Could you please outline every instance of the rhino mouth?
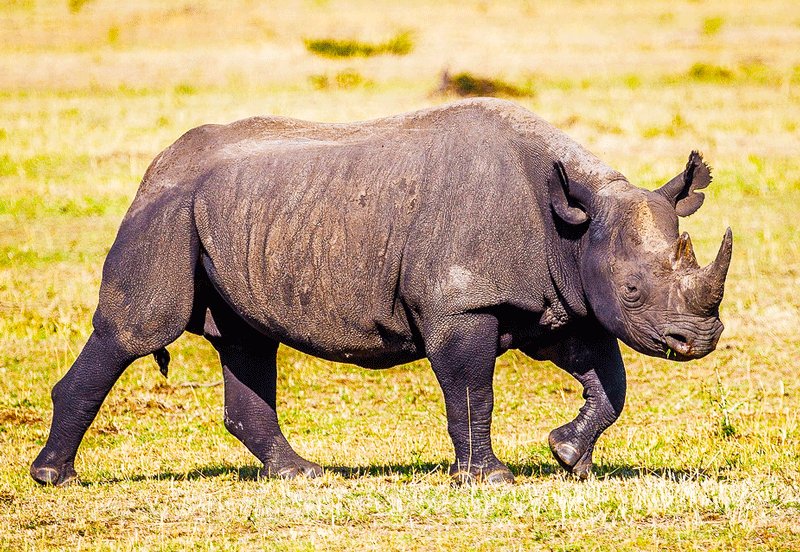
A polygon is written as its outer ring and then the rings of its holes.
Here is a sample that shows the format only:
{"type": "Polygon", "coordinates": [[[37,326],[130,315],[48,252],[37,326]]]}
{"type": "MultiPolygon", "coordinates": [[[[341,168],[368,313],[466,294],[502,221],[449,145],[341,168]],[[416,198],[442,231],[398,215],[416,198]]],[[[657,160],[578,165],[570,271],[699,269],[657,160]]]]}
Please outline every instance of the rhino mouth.
{"type": "Polygon", "coordinates": [[[724,327],[719,320],[714,320],[710,327],[705,331],[689,331],[678,326],[670,326],[665,329],[661,339],[662,351],[666,359],[684,361],[702,358],[714,350],[724,327]]]}
{"type": "Polygon", "coordinates": [[[682,360],[689,360],[703,355],[696,355],[691,344],[687,340],[685,336],[681,334],[666,334],[663,338],[664,353],[667,359],[682,360]]]}

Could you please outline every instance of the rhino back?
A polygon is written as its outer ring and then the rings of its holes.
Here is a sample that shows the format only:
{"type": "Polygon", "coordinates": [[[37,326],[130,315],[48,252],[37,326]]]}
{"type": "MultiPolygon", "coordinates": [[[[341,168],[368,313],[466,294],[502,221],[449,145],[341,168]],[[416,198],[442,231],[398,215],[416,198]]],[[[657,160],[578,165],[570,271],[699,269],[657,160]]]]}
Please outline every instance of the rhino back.
{"type": "Polygon", "coordinates": [[[481,100],[355,124],[319,124],[280,118],[253,118],[222,127],[202,127],[191,132],[152,164],[139,195],[144,199],[158,197],[165,189],[185,186],[193,198],[195,221],[211,276],[220,291],[245,318],[282,341],[318,356],[367,365],[395,364],[425,355],[419,337],[419,319],[504,304],[535,312],[543,311],[551,282],[545,259],[551,232],[545,184],[552,158],[566,157],[577,173],[596,179],[607,175],[580,154],[582,149],[551,126],[511,103],[481,100]]]}

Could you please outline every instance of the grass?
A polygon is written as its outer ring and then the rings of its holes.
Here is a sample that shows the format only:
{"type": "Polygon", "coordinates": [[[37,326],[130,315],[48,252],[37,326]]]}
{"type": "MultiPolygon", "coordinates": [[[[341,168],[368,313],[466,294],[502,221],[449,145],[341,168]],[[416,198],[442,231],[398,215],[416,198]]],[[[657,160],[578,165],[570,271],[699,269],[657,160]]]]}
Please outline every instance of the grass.
{"type": "Polygon", "coordinates": [[[0,549],[310,549],[789,550],[800,548],[799,317],[800,251],[796,206],[800,204],[800,100],[800,12],[795,2],[773,0],[733,9],[723,1],[662,3],[430,3],[298,2],[267,11],[255,3],[198,2],[175,7],[154,1],[131,4],[97,0],[53,3],[15,1],[0,7],[0,344],[0,549]],[[183,386],[186,382],[214,383],[220,379],[217,357],[205,341],[186,335],[173,345],[170,379],[164,381],[152,359],[137,361],[118,382],[85,440],[76,465],[86,485],[68,489],[39,489],[26,472],[46,437],[51,410],[49,389],[68,368],[88,335],[103,259],[149,160],[186,130],[205,122],[225,122],[260,113],[332,121],[364,119],[432,105],[441,68],[450,65],[531,84],[537,95],[515,100],[549,119],[641,186],[655,187],[681,170],[690,149],[702,149],[716,176],[702,210],[681,224],[691,233],[701,262],[711,261],[727,224],[734,228],[735,250],[722,311],[726,330],[714,355],[681,365],[624,351],[629,375],[629,400],[622,418],[599,440],[594,477],[583,483],[561,474],[546,447],[547,432],[572,417],[582,402],[574,380],[552,366],[510,352],[497,361],[495,447],[519,477],[515,487],[452,489],[445,473],[451,454],[440,391],[426,363],[376,372],[315,360],[286,348],[280,350],[279,411],[287,436],[301,454],[330,468],[320,481],[258,482],[256,461],[223,427],[221,388],[183,386]],[[387,37],[399,28],[414,31],[414,50],[405,56],[348,57],[346,63],[313,55],[303,48],[303,36],[387,37]]]}
{"type": "Polygon", "coordinates": [[[463,97],[495,96],[513,98],[533,95],[533,90],[525,89],[497,78],[490,78],[478,76],[468,72],[461,72],[451,76],[448,71],[444,71],[441,77],[441,83],[437,92],[444,94],[452,94],[463,97]]]}
{"type": "Polygon", "coordinates": [[[304,43],[308,51],[322,57],[337,58],[360,57],[369,57],[378,55],[389,54],[401,56],[409,54],[413,48],[413,41],[410,33],[404,31],[383,42],[377,43],[356,40],[322,39],[305,39],[304,43]]]}

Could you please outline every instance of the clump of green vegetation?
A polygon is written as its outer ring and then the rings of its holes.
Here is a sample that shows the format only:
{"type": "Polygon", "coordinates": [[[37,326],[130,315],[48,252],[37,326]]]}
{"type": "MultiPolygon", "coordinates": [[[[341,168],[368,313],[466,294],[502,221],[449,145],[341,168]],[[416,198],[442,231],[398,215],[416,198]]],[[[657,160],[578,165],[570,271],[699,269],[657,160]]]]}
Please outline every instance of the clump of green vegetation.
{"type": "Polygon", "coordinates": [[[675,16],[673,12],[666,12],[661,14],[660,14],[657,19],[658,22],[662,24],[674,22],[675,16]]]}
{"type": "Polygon", "coordinates": [[[185,83],[181,83],[175,87],[175,93],[179,95],[193,95],[197,93],[197,89],[195,86],[185,83]]]}
{"type": "Polygon", "coordinates": [[[793,66],[792,71],[790,78],[790,83],[795,84],[800,84],[800,65],[797,65],[793,66]]]}
{"type": "Polygon", "coordinates": [[[702,25],[702,34],[708,37],[716,35],[721,29],[725,21],[723,17],[718,16],[714,17],[705,18],[702,25]]]}
{"type": "Polygon", "coordinates": [[[462,72],[451,76],[446,69],[442,74],[440,85],[436,92],[443,94],[453,94],[464,97],[477,96],[496,96],[517,97],[534,96],[532,87],[521,87],[496,78],[490,78],[474,75],[468,72],[462,72]]]}
{"type": "Polygon", "coordinates": [[[733,80],[735,74],[730,69],[717,65],[699,62],[692,65],[688,72],[688,76],[694,80],[704,82],[724,82],[733,80]]]}
{"type": "MultiPolygon", "coordinates": [[[[746,59],[738,64],[735,69],[713,64],[698,62],[692,65],[687,72],[687,76],[694,81],[712,84],[726,84],[736,82],[740,82],[744,84],[765,85],[780,85],[783,80],[782,75],[759,59],[746,59]]],[[[672,80],[679,80],[679,77],[672,80]]]]}
{"type": "Polygon", "coordinates": [[[16,175],[18,173],[16,164],[12,158],[8,154],[4,154],[0,155],[0,177],[16,175]]]}
{"type": "Polygon", "coordinates": [[[691,126],[685,119],[680,112],[676,112],[669,124],[661,126],[653,126],[645,128],[642,132],[642,136],[645,138],[653,138],[659,136],[675,137],[682,133],[692,130],[691,126]]]}
{"type": "Polygon", "coordinates": [[[71,13],[78,13],[82,10],[85,5],[89,4],[93,0],[68,0],[67,4],[69,9],[71,13]]]}
{"type": "Polygon", "coordinates": [[[340,40],[336,39],[305,39],[305,45],[308,51],[320,56],[333,58],[348,57],[368,57],[385,54],[398,55],[408,55],[413,49],[414,43],[410,32],[402,32],[385,41],[378,43],[361,41],[353,39],[340,40]]]}
{"type": "Polygon", "coordinates": [[[112,25],[108,30],[107,35],[107,39],[109,44],[113,46],[119,43],[120,32],[120,28],[116,25],[112,25]]]}
{"type": "Polygon", "coordinates": [[[774,70],[759,59],[750,59],[741,63],[738,68],[742,78],[750,83],[766,85],[780,85],[782,81],[782,76],[779,72],[774,70]]]}
{"type": "Polygon", "coordinates": [[[635,74],[630,74],[623,77],[623,82],[628,89],[633,90],[640,88],[642,84],[642,80],[640,76],[635,74]]]}
{"type": "Polygon", "coordinates": [[[721,417],[719,421],[719,433],[722,438],[729,438],[737,435],[737,429],[733,424],[731,420],[731,416],[744,402],[739,402],[731,405],[729,402],[730,390],[722,382],[718,371],[716,375],[717,384],[716,389],[716,396],[711,399],[714,404],[718,407],[721,417]]]}
{"type": "Polygon", "coordinates": [[[336,74],[335,79],[337,85],[341,88],[348,89],[356,87],[364,83],[365,81],[361,74],[354,70],[346,70],[336,74]]]}
{"type": "Polygon", "coordinates": [[[373,82],[364,78],[359,72],[352,69],[346,69],[335,74],[332,78],[325,74],[317,74],[309,76],[309,81],[316,90],[324,90],[332,88],[346,89],[352,89],[361,86],[369,86],[373,82]]]}

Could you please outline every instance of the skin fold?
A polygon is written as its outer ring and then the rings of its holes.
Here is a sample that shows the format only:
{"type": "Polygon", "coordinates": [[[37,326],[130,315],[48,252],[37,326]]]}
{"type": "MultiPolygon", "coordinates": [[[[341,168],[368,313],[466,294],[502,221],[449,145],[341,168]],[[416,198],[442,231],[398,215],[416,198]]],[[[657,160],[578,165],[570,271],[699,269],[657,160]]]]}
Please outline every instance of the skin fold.
{"type": "Polygon", "coordinates": [[[92,334],[70,370],[53,388],[54,415],[48,441],[30,469],[35,481],[61,486],[77,480],[74,461],[80,442],[114,383],[133,360],[153,353],[164,374],[170,358],[164,348],[186,331],[205,336],[219,353],[225,385],[225,425],[263,464],[263,477],[318,476],[323,468],[298,456],[282,434],[276,411],[276,352],[280,342],[320,358],[379,369],[427,357],[442,389],[455,456],[450,472],[457,481],[511,482],[514,476],[492,450],[493,373],[496,357],[512,347],[565,369],[583,385],[585,403],[574,420],[550,433],[549,445],[562,467],[584,477],[591,471],[593,445],[622,412],[627,387],[618,339],[644,354],[682,360],[702,357],[714,349],[722,329],[718,314],[733,241],[729,229],[716,260],[702,269],[695,260],[688,235],[678,236],[678,218],[699,209],[711,173],[695,151],[683,172],[655,192],[638,188],[548,123],[513,103],[490,99],[475,99],[402,115],[353,124],[322,124],[277,117],[256,118],[193,129],[156,157],[148,169],[105,262],[92,334]]]}

